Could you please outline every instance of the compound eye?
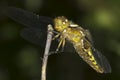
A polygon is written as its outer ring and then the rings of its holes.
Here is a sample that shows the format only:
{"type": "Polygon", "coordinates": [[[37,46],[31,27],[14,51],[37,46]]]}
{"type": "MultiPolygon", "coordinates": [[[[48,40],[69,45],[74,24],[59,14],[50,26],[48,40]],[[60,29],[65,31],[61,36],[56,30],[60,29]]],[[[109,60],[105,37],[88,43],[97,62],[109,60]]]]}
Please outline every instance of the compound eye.
{"type": "Polygon", "coordinates": [[[67,18],[66,20],[65,18],[65,22],[68,22],[67,18]]]}
{"type": "Polygon", "coordinates": [[[63,22],[63,24],[66,24],[66,22],[63,22]]]}
{"type": "Polygon", "coordinates": [[[65,24],[69,21],[66,19],[65,19],[63,20],[63,24],[65,24]]]}

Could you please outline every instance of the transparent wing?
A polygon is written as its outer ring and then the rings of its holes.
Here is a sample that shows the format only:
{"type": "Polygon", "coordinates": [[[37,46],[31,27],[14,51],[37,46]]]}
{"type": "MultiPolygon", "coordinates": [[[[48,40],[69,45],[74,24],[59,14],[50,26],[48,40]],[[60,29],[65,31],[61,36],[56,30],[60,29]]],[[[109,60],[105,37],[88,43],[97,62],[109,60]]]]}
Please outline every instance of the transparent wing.
{"type": "MultiPolygon", "coordinates": [[[[4,10],[5,15],[7,15],[7,16],[21,24],[23,24],[23,25],[28,27],[23,29],[21,31],[21,36],[26,40],[34,44],[39,45],[43,47],[45,47],[47,32],[46,33],[48,24],[52,24],[53,26],[53,20],[54,19],[43,16],[40,16],[35,14],[31,12],[26,11],[22,9],[13,7],[6,7],[4,10]]],[[[66,44],[64,48],[64,52],[75,52],[75,51],[72,44],[66,41],[66,44]]],[[[52,43],[51,50],[54,51],[55,51],[59,42],[58,40],[56,40],[52,41],[52,43]]]]}
{"type": "Polygon", "coordinates": [[[47,30],[46,29],[48,28],[46,28],[48,24],[52,24],[53,26],[53,20],[54,19],[43,16],[40,16],[35,14],[31,12],[26,11],[22,9],[13,7],[6,7],[4,10],[4,14],[11,18],[12,19],[28,27],[33,27],[43,29],[47,30]]]}
{"type": "Polygon", "coordinates": [[[21,36],[26,40],[34,44],[38,45],[45,46],[46,36],[47,38],[47,33],[42,31],[42,30],[34,28],[30,27],[32,28],[25,28],[21,30],[21,36]]]}
{"type": "MultiPolygon", "coordinates": [[[[111,67],[106,57],[99,52],[98,50],[93,47],[92,46],[92,52],[98,64],[103,68],[105,74],[106,73],[110,73],[111,71],[111,67]]],[[[91,44],[93,46],[93,43],[92,36],[89,30],[85,30],[86,36],[85,37],[91,44]]]]}
{"type": "Polygon", "coordinates": [[[96,49],[92,47],[93,52],[93,56],[94,55],[96,60],[101,67],[103,68],[105,74],[106,73],[111,73],[111,67],[106,57],[103,55],[96,49]]]}
{"type": "MultiPolygon", "coordinates": [[[[45,48],[47,36],[47,32],[45,31],[43,31],[39,29],[30,27],[31,28],[25,28],[21,30],[21,36],[26,40],[36,45],[38,45],[44,48],[45,48]]],[[[58,43],[57,39],[56,41],[55,39],[54,42],[53,40],[50,48],[50,51],[55,51],[57,47],[58,43]]]]}
{"type": "Polygon", "coordinates": [[[85,31],[85,36],[86,34],[85,38],[93,45],[93,41],[92,36],[89,30],[87,28],[85,31]]]}
{"type": "Polygon", "coordinates": [[[82,43],[75,43],[74,46],[75,49],[81,58],[95,70],[100,73],[110,73],[111,72],[111,68],[110,65],[105,56],[104,56],[97,50],[93,47],[87,39],[84,39],[83,41],[83,45],[80,44],[82,43]]]}

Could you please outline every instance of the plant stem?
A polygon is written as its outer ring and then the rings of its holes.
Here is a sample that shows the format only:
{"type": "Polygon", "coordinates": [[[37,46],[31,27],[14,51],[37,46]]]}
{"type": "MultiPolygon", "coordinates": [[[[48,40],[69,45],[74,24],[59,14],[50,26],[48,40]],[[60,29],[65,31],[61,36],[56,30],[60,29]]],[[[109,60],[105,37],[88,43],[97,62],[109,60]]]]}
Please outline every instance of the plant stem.
{"type": "Polygon", "coordinates": [[[48,25],[48,31],[46,45],[45,50],[43,58],[42,67],[41,76],[41,80],[46,80],[46,70],[48,57],[51,43],[52,39],[53,31],[52,25],[48,25]]]}

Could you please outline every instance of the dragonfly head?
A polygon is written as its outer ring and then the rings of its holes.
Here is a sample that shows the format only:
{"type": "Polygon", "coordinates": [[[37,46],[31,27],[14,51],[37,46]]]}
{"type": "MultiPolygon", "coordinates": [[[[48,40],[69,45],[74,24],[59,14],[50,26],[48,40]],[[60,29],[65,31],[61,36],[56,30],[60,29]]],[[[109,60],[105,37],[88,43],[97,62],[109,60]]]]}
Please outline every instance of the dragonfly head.
{"type": "Polygon", "coordinates": [[[70,24],[70,21],[66,18],[63,16],[59,17],[58,17],[54,19],[55,30],[61,32],[66,28],[68,28],[70,24]]]}

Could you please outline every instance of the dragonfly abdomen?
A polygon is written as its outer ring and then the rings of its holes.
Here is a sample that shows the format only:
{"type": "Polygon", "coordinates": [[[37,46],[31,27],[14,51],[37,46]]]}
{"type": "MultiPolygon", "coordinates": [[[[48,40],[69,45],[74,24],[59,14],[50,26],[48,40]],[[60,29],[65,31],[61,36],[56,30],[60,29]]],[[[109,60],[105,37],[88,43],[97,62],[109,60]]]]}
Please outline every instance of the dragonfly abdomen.
{"type": "Polygon", "coordinates": [[[83,49],[81,43],[74,43],[74,47],[76,51],[83,60],[87,63],[95,70],[100,73],[103,73],[104,71],[101,67],[97,62],[95,59],[94,55],[92,54],[92,50],[90,48],[86,51],[83,49]]]}

